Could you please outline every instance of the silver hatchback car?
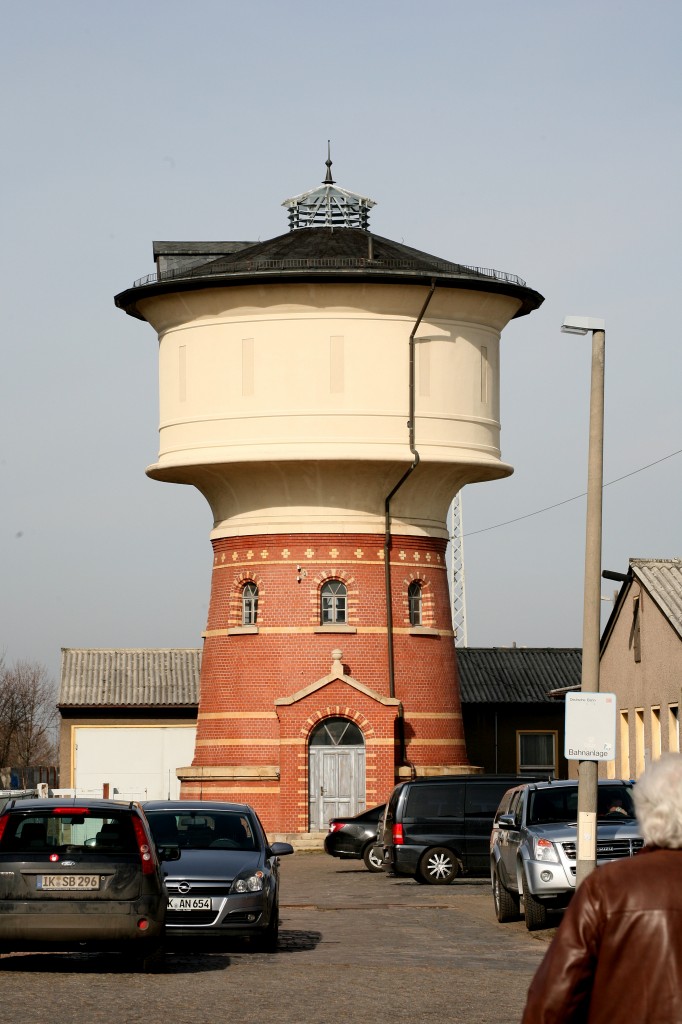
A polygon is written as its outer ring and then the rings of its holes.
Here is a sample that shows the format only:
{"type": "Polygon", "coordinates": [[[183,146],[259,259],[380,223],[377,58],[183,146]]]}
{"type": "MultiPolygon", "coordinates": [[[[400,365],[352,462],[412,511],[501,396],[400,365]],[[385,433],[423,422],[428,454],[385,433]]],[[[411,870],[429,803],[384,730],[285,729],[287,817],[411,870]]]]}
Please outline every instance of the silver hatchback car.
{"type": "Polygon", "coordinates": [[[167,901],[158,858],[145,816],[138,804],[78,798],[70,799],[9,800],[0,814],[0,952],[67,950],[111,950],[124,953],[139,966],[145,966],[159,948],[163,936],[167,901]]]}
{"type": "MultiPolygon", "coordinates": [[[[578,784],[574,781],[555,781],[517,786],[505,793],[496,813],[490,840],[490,872],[496,916],[500,922],[511,921],[523,915],[528,930],[536,930],[546,926],[549,910],[566,908],[575,890],[576,878],[578,784]]],[[[602,780],[598,784],[597,865],[635,854],[643,845],[635,817],[632,799],[632,782],[624,780],[602,780]]]]}

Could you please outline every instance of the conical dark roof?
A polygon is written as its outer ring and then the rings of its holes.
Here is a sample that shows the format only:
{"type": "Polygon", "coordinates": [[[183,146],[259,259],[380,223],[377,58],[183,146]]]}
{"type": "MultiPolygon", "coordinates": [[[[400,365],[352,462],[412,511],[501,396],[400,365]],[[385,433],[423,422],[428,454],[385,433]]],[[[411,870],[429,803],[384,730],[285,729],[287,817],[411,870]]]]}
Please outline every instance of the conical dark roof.
{"type": "MultiPolygon", "coordinates": [[[[483,271],[453,263],[357,228],[316,227],[296,230],[253,245],[210,262],[194,270],[203,274],[242,272],[246,263],[252,271],[271,268],[271,262],[281,262],[281,269],[299,269],[299,261],[307,261],[306,265],[333,269],[398,270],[426,271],[432,273],[466,273],[485,278],[497,276],[494,271],[483,271]]],[[[523,284],[518,278],[514,278],[515,283],[523,284]]]]}
{"type": "Polygon", "coordinates": [[[295,279],[302,282],[355,280],[364,282],[402,284],[434,283],[441,287],[462,288],[512,295],[522,301],[516,316],[524,315],[541,305],[543,297],[531,289],[518,277],[490,269],[454,263],[372,233],[369,229],[368,212],[375,204],[373,200],[337,186],[331,174],[331,155],[328,143],[327,172],[322,185],[283,201],[289,213],[290,231],[263,242],[250,243],[242,242],[155,242],[154,249],[158,273],[136,281],[134,286],[114,297],[116,304],[131,315],[144,319],[137,306],[138,300],[162,293],[295,279]]]}
{"type": "MultiPolygon", "coordinates": [[[[148,296],[176,291],[279,280],[371,281],[378,283],[414,283],[435,281],[441,287],[467,288],[511,295],[522,300],[517,316],[525,315],[540,305],[544,299],[517,277],[490,269],[454,263],[358,228],[315,227],[294,230],[262,242],[243,244],[236,251],[233,243],[216,243],[211,247],[214,254],[224,248],[224,253],[204,261],[193,260],[136,282],[134,286],[116,296],[116,304],[132,315],[142,318],[137,308],[137,301],[148,296]]],[[[164,245],[180,251],[182,243],[155,243],[155,250],[164,245]]]]}

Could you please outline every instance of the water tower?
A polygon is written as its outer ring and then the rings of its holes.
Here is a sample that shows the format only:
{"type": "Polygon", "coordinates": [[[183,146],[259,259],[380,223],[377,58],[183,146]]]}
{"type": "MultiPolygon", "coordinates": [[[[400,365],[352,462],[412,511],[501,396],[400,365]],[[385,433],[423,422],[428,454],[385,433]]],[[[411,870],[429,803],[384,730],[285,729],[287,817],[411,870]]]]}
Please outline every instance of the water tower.
{"type": "Polygon", "coordinates": [[[322,185],[286,201],[290,230],[264,242],[155,242],[156,273],[115,297],[118,307],[152,325],[159,337],[160,451],[149,477],[198,487],[213,509],[213,572],[203,654],[194,762],[178,768],[183,797],[245,801],[255,805],[269,830],[300,833],[325,827],[328,818],[382,802],[400,777],[468,771],[445,561],[448,506],[462,485],[507,476],[513,469],[500,460],[499,341],[505,324],[538,308],[543,298],[515,276],[450,262],[370,232],[371,199],[336,186],[329,161],[322,185]]]}

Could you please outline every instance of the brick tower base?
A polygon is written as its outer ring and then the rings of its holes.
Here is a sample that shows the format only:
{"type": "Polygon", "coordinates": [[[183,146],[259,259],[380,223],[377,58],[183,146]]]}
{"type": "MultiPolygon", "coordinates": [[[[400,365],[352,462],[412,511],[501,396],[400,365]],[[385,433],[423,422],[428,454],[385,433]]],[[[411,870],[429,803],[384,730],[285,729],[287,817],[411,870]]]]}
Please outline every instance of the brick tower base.
{"type": "MultiPolygon", "coordinates": [[[[466,757],[445,560],[445,540],[423,537],[393,536],[390,551],[393,632],[393,674],[389,670],[383,534],[284,534],[215,539],[213,577],[203,658],[195,756],[192,765],[178,770],[182,797],[246,802],[254,805],[269,832],[303,832],[322,825],[317,793],[310,789],[311,743],[324,721],[343,719],[352,723],[364,776],[356,808],[384,802],[399,777],[472,771],[466,757]],[[345,621],[321,624],[321,589],[330,580],[342,582],[346,596],[345,621]],[[258,588],[256,623],[244,623],[244,585],[258,588]],[[411,623],[408,589],[415,582],[421,586],[420,624],[411,623]]],[[[329,749],[330,772],[337,771],[329,749]]],[[[347,763],[340,754],[338,772],[347,763]]]]}

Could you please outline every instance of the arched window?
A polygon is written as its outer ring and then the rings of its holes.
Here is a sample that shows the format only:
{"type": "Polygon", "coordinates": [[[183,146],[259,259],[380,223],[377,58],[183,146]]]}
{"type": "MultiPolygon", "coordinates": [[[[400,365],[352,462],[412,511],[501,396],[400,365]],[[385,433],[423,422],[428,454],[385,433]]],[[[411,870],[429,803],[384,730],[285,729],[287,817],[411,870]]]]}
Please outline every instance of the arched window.
{"type": "Polygon", "coordinates": [[[246,582],[242,590],[242,625],[255,625],[257,621],[258,605],[258,588],[254,582],[246,582]]]}
{"type": "Polygon", "coordinates": [[[417,581],[413,581],[408,588],[409,621],[411,626],[418,626],[422,625],[422,587],[421,583],[417,581]]]}
{"type": "Polygon", "coordinates": [[[337,717],[331,717],[320,723],[312,733],[309,741],[311,746],[358,746],[364,744],[364,738],[361,729],[353,722],[348,719],[337,717]]]}
{"type": "Polygon", "coordinates": [[[321,588],[321,624],[345,624],[347,620],[347,588],[340,580],[329,580],[321,588]]]}

